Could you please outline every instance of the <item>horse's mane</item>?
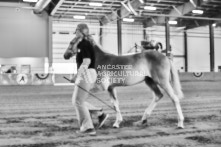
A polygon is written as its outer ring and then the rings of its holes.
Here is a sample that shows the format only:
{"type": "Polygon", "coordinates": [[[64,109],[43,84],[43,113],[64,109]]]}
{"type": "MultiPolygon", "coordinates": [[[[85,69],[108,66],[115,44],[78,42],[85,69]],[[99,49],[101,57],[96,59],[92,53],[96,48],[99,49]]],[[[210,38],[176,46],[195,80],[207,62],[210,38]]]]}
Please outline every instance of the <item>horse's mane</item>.
{"type": "Polygon", "coordinates": [[[117,56],[111,53],[109,53],[103,50],[101,46],[102,45],[97,44],[94,40],[89,40],[84,38],[81,43],[82,43],[81,46],[82,44],[87,46],[84,47],[91,48],[92,46],[92,50],[97,51],[95,50],[102,52],[103,54],[117,56]]]}

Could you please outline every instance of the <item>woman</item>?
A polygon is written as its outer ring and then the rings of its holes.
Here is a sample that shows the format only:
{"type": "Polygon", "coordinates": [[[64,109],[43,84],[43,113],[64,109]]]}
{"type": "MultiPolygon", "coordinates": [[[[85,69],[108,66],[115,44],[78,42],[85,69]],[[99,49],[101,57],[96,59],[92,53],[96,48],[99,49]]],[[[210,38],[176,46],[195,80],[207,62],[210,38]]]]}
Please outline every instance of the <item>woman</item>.
{"type": "MultiPolygon", "coordinates": [[[[94,113],[98,115],[99,124],[98,127],[99,128],[103,125],[105,121],[108,117],[108,115],[102,112],[102,108],[98,108],[85,101],[89,97],[88,93],[81,89],[82,88],[88,91],[93,87],[95,82],[96,82],[97,74],[95,70],[94,64],[95,58],[93,51],[89,50],[78,50],[77,56],[76,59],[78,71],[77,75],[75,77],[75,85],[73,94],[72,98],[72,102],[75,107],[79,124],[80,126],[80,131],[76,132],[78,133],[88,134],[90,135],[95,135],[96,133],[91,117],[91,112],[92,114],[94,113]]],[[[93,38],[89,35],[89,29],[87,25],[85,24],[79,24],[76,29],[76,36],[81,36],[93,42],[94,42],[93,38]]],[[[71,43],[69,47],[73,47],[71,45],[71,43]]]]}

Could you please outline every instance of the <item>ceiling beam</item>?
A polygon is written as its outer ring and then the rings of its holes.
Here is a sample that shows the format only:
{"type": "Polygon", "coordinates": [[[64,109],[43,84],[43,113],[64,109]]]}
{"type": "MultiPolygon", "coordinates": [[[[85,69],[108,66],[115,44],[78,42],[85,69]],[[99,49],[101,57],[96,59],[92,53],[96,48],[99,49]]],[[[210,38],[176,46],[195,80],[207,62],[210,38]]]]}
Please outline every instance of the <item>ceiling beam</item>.
{"type": "Polygon", "coordinates": [[[152,2],[151,3],[153,2],[158,3],[158,2],[169,3],[173,3],[182,4],[183,2],[184,1],[174,0],[149,0],[145,2],[148,3],[152,2]]]}
{"type": "MultiPolygon", "coordinates": [[[[112,2],[117,3],[118,2],[119,3],[123,0],[106,0],[104,1],[107,2],[112,2]]],[[[77,1],[73,0],[66,0],[67,3],[75,3],[77,1]]],[[[104,0],[87,0],[88,1],[92,1],[90,2],[94,1],[99,2],[103,2],[104,0]]],[[[86,0],[83,0],[85,1],[86,1],[86,0]]],[[[86,3],[87,3],[88,2],[86,2],[86,3]]]]}
{"type": "MultiPolygon", "coordinates": [[[[73,15],[85,15],[87,17],[88,16],[105,16],[105,14],[99,12],[95,12],[87,13],[87,15],[84,14],[86,13],[84,12],[72,12],[74,13],[70,12],[66,12],[64,16],[72,16],[73,19],[73,15]]],[[[59,11],[53,16],[57,15],[55,16],[59,16],[63,15],[63,12],[60,13],[59,11]]]]}
{"type": "Polygon", "coordinates": [[[59,7],[63,4],[64,0],[59,0],[59,1],[52,11],[51,11],[50,15],[52,15],[53,16],[57,11],[59,7]]]}
{"type": "MultiPolygon", "coordinates": [[[[101,22],[104,24],[106,24],[110,22],[115,21],[119,18],[117,14],[117,11],[114,11],[110,14],[109,14],[102,18],[101,22]]],[[[142,5],[143,5],[141,1],[139,0],[132,0],[131,3],[130,3],[134,10],[136,10],[142,5]]],[[[121,18],[127,17],[130,13],[125,7],[121,6],[120,9],[121,14],[121,18]]]]}
{"type": "MultiPolygon", "coordinates": [[[[63,4],[62,7],[61,7],[57,10],[65,10],[63,11],[68,10],[72,10],[73,12],[75,8],[81,8],[83,7],[79,5],[75,5],[72,9],[67,7],[63,7],[63,4]]],[[[95,9],[97,10],[104,10],[102,9],[108,10],[112,10],[111,7],[99,7],[95,9]]],[[[93,6],[88,6],[85,8],[90,9],[94,9],[96,8],[93,6]]]]}
{"type": "Polygon", "coordinates": [[[112,11],[111,10],[107,10],[95,9],[81,8],[73,8],[71,9],[58,9],[57,13],[61,12],[60,13],[64,12],[62,13],[67,12],[65,13],[72,12],[70,13],[79,12],[83,12],[87,13],[94,12],[107,13],[111,13],[112,11]],[[68,12],[65,11],[69,10],[68,11],[68,12]]]}
{"type": "MultiPolygon", "coordinates": [[[[70,7],[70,5],[78,3],[77,4],[87,5],[88,7],[89,2],[77,1],[65,1],[63,5],[61,6],[65,5],[69,7],[70,7]]],[[[105,5],[110,6],[120,7],[121,5],[122,4],[118,4],[114,3],[115,4],[107,3],[103,3],[103,6],[107,6],[105,5]]]]}
{"type": "Polygon", "coordinates": [[[163,14],[147,13],[144,13],[144,16],[141,16],[145,18],[145,16],[149,18],[152,16],[164,17],[177,18],[189,19],[200,20],[210,20],[217,21],[221,21],[221,18],[215,17],[205,17],[191,16],[179,16],[175,15],[163,14]]]}
{"type": "MultiPolygon", "coordinates": [[[[188,13],[192,11],[192,10],[196,8],[195,5],[197,6],[199,5],[198,1],[199,2],[198,0],[190,0],[189,2],[182,4],[184,5],[176,6],[178,7],[173,6],[173,8],[168,15],[169,16],[176,16],[178,17],[183,16],[188,13]]],[[[161,16],[154,18],[147,21],[145,25],[148,27],[150,27],[156,24],[161,24],[165,23],[165,16],[161,16]]],[[[177,18],[174,17],[169,19],[173,19],[173,20],[177,18]]]]}
{"type": "Polygon", "coordinates": [[[216,20],[212,21],[214,20],[208,21],[203,20],[205,21],[202,20],[195,20],[195,23],[189,24],[186,28],[186,30],[191,29],[192,29],[203,26],[209,25],[209,23],[216,23],[218,27],[219,25],[220,27],[221,23],[221,14],[218,15],[213,18],[219,18],[220,20],[216,20]]]}

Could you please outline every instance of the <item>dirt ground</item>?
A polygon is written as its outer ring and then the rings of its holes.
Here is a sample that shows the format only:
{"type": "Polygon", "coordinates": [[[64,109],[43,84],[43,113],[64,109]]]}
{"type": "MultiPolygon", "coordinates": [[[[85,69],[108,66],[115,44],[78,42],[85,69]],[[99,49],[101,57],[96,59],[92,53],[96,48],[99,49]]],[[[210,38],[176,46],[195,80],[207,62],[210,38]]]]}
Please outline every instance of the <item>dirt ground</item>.
{"type": "MultiPolygon", "coordinates": [[[[111,115],[104,127],[96,131],[98,136],[82,136],[75,133],[78,128],[75,112],[71,102],[71,98],[73,87],[69,86],[1,86],[0,89],[0,146],[11,147],[88,147],[221,147],[221,82],[208,82],[182,82],[185,98],[180,102],[185,116],[185,129],[177,129],[177,114],[171,100],[166,96],[160,101],[153,113],[149,118],[147,127],[139,127],[133,126],[133,122],[140,120],[145,109],[151,101],[151,91],[143,84],[125,88],[118,88],[118,95],[124,120],[119,129],[111,128],[115,118],[115,112],[98,101],[90,97],[89,101],[95,105],[103,107],[104,111],[111,115]]],[[[99,92],[94,94],[110,104],[109,96],[107,92],[99,92]]],[[[95,126],[97,120],[94,118],[95,126]]]]}

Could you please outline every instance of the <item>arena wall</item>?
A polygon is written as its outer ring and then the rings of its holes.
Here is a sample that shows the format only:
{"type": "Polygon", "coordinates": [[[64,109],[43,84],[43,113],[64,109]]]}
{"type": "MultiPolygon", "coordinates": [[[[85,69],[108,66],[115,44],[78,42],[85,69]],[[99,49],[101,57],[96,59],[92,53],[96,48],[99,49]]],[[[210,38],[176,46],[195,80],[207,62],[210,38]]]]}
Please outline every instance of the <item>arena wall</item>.
{"type": "Polygon", "coordinates": [[[1,64],[5,64],[10,62],[10,64],[23,64],[24,62],[27,64],[31,64],[33,70],[44,71],[45,63],[49,55],[49,38],[48,32],[49,18],[47,12],[39,15],[33,13],[33,10],[29,9],[23,9],[19,7],[30,7],[30,5],[10,3],[8,3],[6,7],[0,7],[0,58],[1,64]]]}

